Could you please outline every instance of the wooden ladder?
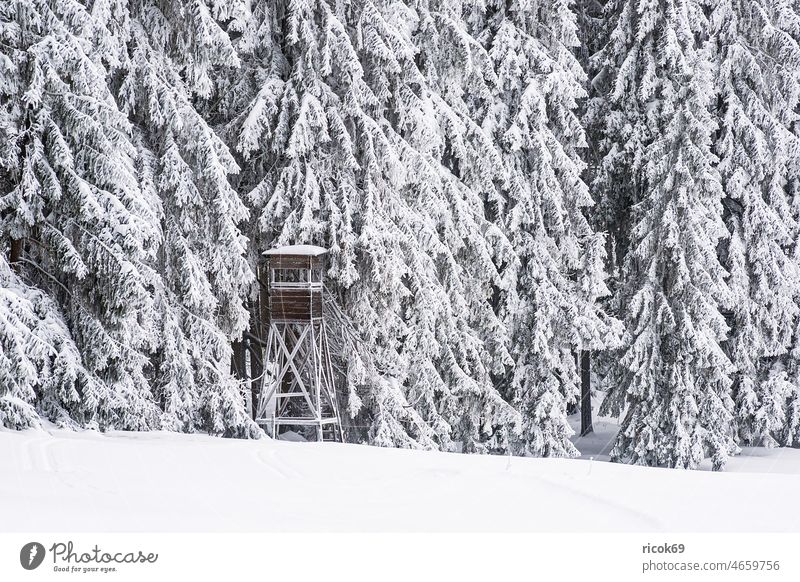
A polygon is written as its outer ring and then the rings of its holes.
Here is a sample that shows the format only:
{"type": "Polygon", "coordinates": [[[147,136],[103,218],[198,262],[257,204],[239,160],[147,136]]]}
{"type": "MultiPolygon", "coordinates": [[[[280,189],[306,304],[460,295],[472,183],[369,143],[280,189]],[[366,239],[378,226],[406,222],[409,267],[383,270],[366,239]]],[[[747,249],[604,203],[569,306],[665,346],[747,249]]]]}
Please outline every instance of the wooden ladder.
{"type": "Polygon", "coordinates": [[[341,427],[338,423],[334,424],[327,424],[322,426],[322,442],[343,442],[341,427]]]}

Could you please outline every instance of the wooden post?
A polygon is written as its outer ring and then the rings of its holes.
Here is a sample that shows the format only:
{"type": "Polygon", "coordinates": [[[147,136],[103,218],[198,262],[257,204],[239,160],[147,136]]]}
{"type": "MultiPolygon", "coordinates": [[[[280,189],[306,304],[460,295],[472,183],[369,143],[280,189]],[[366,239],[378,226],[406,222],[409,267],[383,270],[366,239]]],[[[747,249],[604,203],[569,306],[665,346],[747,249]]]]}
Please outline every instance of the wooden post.
{"type": "Polygon", "coordinates": [[[590,368],[591,356],[591,352],[587,350],[581,350],[581,427],[580,436],[585,436],[593,432],[592,419],[591,384],[590,368]]]}

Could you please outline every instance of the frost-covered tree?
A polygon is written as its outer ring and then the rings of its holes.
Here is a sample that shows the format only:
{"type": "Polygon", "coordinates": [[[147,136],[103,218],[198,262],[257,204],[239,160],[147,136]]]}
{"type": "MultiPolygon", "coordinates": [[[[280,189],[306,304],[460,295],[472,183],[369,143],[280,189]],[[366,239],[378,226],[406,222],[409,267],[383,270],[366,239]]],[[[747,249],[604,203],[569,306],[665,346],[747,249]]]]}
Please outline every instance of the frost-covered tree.
{"type": "Polygon", "coordinates": [[[481,40],[487,45],[497,78],[493,92],[493,104],[484,124],[501,153],[507,174],[501,188],[504,226],[516,255],[504,271],[509,280],[506,317],[511,331],[514,360],[506,381],[506,394],[523,415],[524,429],[516,449],[538,455],[571,456],[578,454],[568,437],[573,433],[567,421],[567,404],[576,402],[579,391],[575,356],[577,350],[599,350],[617,346],[620,323],[604,315],[596,300],[608,294],[605,279],[603,237],[592,230],[584,214],[593,203],[581,175],[584,168],[580,150],[587,144],[576,112],[579,99],[585,98],[585,75],[571,49],[578,45],[575,18],[569,3],[540,4],[520,2],[491,3],[481,40]]]}
{"type": "Polygon", "coordinates": [[[786,358],[786,377],[789,383],[786,393],[786,406],[784,410],[784,425],[778,433],[778,441],[784,446],[800,447],[800,347],[800,321],[796,321],[794,329],[792,347],[786,358]]]}
{"type": "Polygon", "coordinates": [[[609,77],[604,128],[605,154],[600,185],[613,189],[615,181],[626,176],[630,185],[630,234],[622,271],[622,285],[619,301],[626,311],[626,347],[620,356],[618,381],[603,404],[608,411],[625,414],[611,457],[640,464],[695,468],[708,455],[718,470],[736,448],[733,437],[733,402],[730,395],[730,363],[721,346],[728,329],[721,310],[730,305],[732,296],[725,281],[727,274],[717,258],[717,244],[728,235],[722,217],[722,190],[710,139],[718,126],[708,110],[714,87],[707,54],[700,42],[709,25],[700,5],[691,0],[655,3],[638,0],[620,0],[609,5],[613,25],[610,41],[596,58],[609,77]]]}
{"type": "Polygon", "coordinates": [[[154,393],[163,411],[161,420],[164,428],[236,436],[255,436],[259,431],[246,412],[240,386],[230,372],[231,340],[241,335],[248,323],[244,300],[254,279],[246,260],[247,240],[239,228],[250,214],[228,179],[239,170],[234,158],[201,113],[203,100],[215,95],[217,75],[229,74],[238,61],[223,21],[231,32],[241,28],[246,10],[244,2],[183,2],[161,3],[143,0],[130,2],[130,31],[127,57],[119,66],[118,100],[133,123],[138,157],[137,169],[143,195],[161,227],[164,239],[153,265],[159,276],[153,283],[154,309],[159,319],[159,343],[152,358],[155,368],[154,393]]]}
{"type": "MultiPolygon", "coordinates": [[[[457,205],[450,205],[449,211],[453,216],[453,229],[441,240],[453,252],[463,271],[442,271],[445,285],[458,290],[455,315],[475,330],[483,343],[484,355],[470,345],[475,339],[453,334],[448,342],[455,340],[459,366],[476,381],[469,384],[457,381],[470,389],[453,394],[457,403],[450,415],[460,419],[456,433],[471,435],[458,438],[466,444],[479,438],[480,433],[492,434],[492,426],[498,425],[487,447],[507,449],[509,439],[516,440],[520,427],[489,382],[501,377],[513,362],[509,349],[511,338],[502,316],[502,300],[496,301],[511,282],[511,277],[498,273],[497,269],[515,261],[503,227],[504,202],[497,185],[507,181],[508,173],[496,144],[486,126],[493,104],[493,91],[498,79],[486,48],[475,37],[477,18],[487,7],[481,2],[444,1],[414,4],[402,24],[412,32],[410,38],[416,51],[415,62],[429,92],[429,105],[403,99],[389,100],[386,107],[390,111],[413,114],[413,123],[404,122],[396,130],[418,151],[444,165],[466,188],[462,193],[472,210],[479,213],[478,220],[467,218],[457,205]],[[480,218],[481,206],[491,225],[480,218]],[[467,343],[467,349],[458,348],[458,343],[467,343]],[[484,358],[480,365],[468,363],[484,358]]],[[[383,60],[366,70],[371,85],[382,96],[385,83],[376,81],[376,72],[383,72],[383,60]]],[[[379,4],[385,22],[393,22],[397,3],[379,4]]],[[[405,94],[410,96],[418,83],[412,68],[412,76],[404,76],[405,94]]]]}
{"type": "Polygon", "coordinates": [[[143,200],[134,167],[136,151],[129,138],[131,128],[108,89],[107,78],[114,53],[98,50],[115,35],[80,2],[29,1],[13,0],[0,6],[0,61],[3,72],[0,90],[3,94],[2,130],[4,179],[0,200],[3,237],[22,242],[21,270],[26,279],[54,298],[65,318],[89,375],[99,381],[81,381],[73,385],[79,396],[43,394],[41,400],[55,399],[75,421],[92,426],[143,429],[158,427],[158,410],[149,393],[147,355],[156,340],[148,269],[144,265],[158,247],[158,228],[143,200]]]}
{"type": "MultiPolygon", "coordinates": [[[[778,433],[778,441],[784,446],[800,447],[800,318],[795,318],[791,347],[787,354],[781,358],[784,363],[784,368],[778,372],[784,372],[789,383],[784,412],[784,425],[778,433]]],[[[792,214],[796,225],[800,219],[800,168],[795,166],[789,172],[790,178],[788,188],[792,214]]],[[[795,232],[793,248],[791,257],[795,262],[800,261],[800,230],[795,232]]],[[[796,121],[793,128],[796,136],[800,127],[796,121]]]]}
{"type": "Polygon", "coordinates": [[[40,413],[53,421],[66,426],[76,426],[70,414],[80,403],[81,396],[98,382],[83,367],[80,355],[56,306],[43,292],[25,285],[11,269],[4,256],[0,255],[0,426],[16,429],[38,426],[40,413]]]}
{"type": "Polygon", "coordinates": [[[229,372],[231,342],[248,324],[243,299],[253,280],[244,256],[247,243],[238,226],[249,214],[227,178],[238,169],[230,153],[201,114],[203,100],[213,95],[216,71],[238,64],[228,33],[236,30],[247,13],[245,2],[130,2],[123,0],[101,0],[90,2],[15,1],[0,8],[2,118],[2,194],[1,201],[3,236],[23,251],[20,263],[25,280],[47,291],[56,301],[73,336],[89,378],[77,387],[79,398],[68,399],[67,414],[80,424],[107,428],[198,430],[237,436],[259,434],[244,409],[239,386],[229,372]]]}
{"type": "Polygon", "coordinates": [[[242,112],[230,122],[231,141],[246,160],[242,188],[250,188],[261,248],[296,242],[314,242],[330,248],[328,281],[377,368],[367,365],[357,353],[348,353],[346,410],[368,440],[377,445],[450,448],[457,442],[470,451],[499,447],[519,418],[494,389],[490,375],[509,363],[507,334],[489,302],[494,284],[502,284],[495,265],[511,255],[505,235],[484,217],[484,206],[493,189],[492,180],[503,173],[500,160],[464,102],[465,82],[487,87],[492,67],[482,46],[468,35],[456,3],[354,2],[253,2],[253,19],[237,43],[244,64],[239,79],[228,88],[223,108],[242,112]]]}
{"type": "Polygon", "coordinates": [[[715,142],[723,188],[726,220],[731,234],[723,256],[733,297],[728,353],[735,367],[734,392],[738,436],[741,443],[773,445],[784,423],[784,405],[790,388],[782,356],[787,353],[798,314],[799,266],[791,253],[797,226],[791,211],[787,188],[791,172],[797,168],[800,143],[793,131],[800,95],[800,20],[791,3],[784,0],[717,0],[710,18],[715,47],[717,98],[715,111],[719,120],[719,130],[715,142]]]}

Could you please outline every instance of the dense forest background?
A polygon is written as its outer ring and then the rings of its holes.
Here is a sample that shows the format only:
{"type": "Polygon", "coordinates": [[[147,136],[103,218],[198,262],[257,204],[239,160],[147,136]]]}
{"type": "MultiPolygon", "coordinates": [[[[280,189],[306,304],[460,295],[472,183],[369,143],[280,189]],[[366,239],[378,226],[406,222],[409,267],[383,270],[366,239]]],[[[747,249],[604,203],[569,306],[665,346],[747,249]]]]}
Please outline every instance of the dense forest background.
{"type": "Polygon", "coordinates": [[[330,249],[325,281],[339,308],[336,369],[349,440],[387,446],[558,456],[576,456],[566,414],[580,400],[580,368],[592,365],[595,394],[622,425],[611,457],[622,462],[692,468],[709,456],[717,469],[743,445],[800,446],[800,127],[800,3],[795,0],[418,0],[7,0],[0,4],[0,424],[13,428],[34,426],[43,418],[73,428],[194,431],[234,437],[258,437],[246,398],[262,374],[263,251],[278,245],[310,242],[330,249]]]}

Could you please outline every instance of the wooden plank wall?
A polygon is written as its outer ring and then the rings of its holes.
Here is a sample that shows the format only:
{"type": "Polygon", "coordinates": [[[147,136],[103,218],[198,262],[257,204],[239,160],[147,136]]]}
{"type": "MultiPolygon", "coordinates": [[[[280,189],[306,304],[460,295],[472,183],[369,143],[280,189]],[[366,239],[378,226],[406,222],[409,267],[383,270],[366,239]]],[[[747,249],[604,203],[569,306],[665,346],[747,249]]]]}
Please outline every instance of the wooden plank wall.
{"type": "Polygon", "coordinates": [[[322,291],[306,289],[280,289],[272,289],[270,296],[270,310],[272,319],[276,321],[305,321],[322,317],[322,291]]]}

